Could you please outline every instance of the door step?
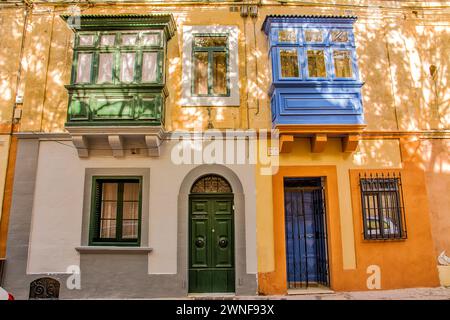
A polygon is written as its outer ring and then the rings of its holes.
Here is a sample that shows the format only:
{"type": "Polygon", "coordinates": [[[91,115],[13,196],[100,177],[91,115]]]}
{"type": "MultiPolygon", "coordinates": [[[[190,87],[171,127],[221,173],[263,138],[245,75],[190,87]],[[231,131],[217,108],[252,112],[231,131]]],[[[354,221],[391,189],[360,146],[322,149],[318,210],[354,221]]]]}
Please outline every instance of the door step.
{"type": "Polygon", "coordinates": [[[190,293],[189,295],[188,293],[188,298],[196,300],[232,300],[236,297],[235,293],[190,293]]]}
{"type": "Polygon", "coordinates": [[[312,287],[311,288],[301,289],[289,289],[288,291],[288,295],[301,295],[320,294],[332,294],[336,292],[328,288],[324,288],[312,287]]]}

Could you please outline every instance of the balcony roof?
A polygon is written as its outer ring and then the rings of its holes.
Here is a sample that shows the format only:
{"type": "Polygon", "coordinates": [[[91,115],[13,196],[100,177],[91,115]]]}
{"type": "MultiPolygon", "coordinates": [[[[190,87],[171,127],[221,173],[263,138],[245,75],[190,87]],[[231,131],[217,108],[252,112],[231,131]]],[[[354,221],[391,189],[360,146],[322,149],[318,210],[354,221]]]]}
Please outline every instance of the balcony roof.
{"type": "Polygon", "coordinates": [[[166,36],[168,41],[173,36],[176,30],[176,23],[171,13],[153,13],[151,14],[88,14],[76,15],[64,14],[60,16],[73,30],[78,31],[120,30],[131,29],[157,29],[164,30],[166,36]]]}
{"type": "Polygon", "coordinates": [[[287,15],[276,14],[272,15],[267,15],[261,28],[267,35],[269,26],[272,22],[278,23],[340,23],[353,24],[357,20],[357,16],[343,15],[287,15]]]}

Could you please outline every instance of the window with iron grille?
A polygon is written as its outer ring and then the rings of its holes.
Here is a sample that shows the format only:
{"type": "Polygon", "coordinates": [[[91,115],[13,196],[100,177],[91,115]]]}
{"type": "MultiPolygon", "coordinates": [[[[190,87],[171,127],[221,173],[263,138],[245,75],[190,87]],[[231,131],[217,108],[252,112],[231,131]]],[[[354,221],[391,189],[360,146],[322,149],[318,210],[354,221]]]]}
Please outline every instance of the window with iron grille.
{"type": "Polygon", "coordinates": [[[364,230],[364,238],[368,240],[385,240],[406,239],[407,236],[402,191],[401,176],[396,174],[388,173],[390,174],[360,175],[360,184],[364,230]]]}

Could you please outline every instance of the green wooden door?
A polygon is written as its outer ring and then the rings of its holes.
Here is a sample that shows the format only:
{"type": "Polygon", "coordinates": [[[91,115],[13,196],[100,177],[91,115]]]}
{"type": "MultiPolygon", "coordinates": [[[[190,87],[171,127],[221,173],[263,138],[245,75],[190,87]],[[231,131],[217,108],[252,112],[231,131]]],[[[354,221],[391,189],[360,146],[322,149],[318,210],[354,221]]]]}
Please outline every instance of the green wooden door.
{"type": "Polygon", "coordinates": [[[212,196],[204,195],[191,195],[190,200],[189,233],[189,292],[194,293],[207,293],[218,292],[222,293],[235,291],[234,243],[233,195],[220,196],[216,195],[212,196]]]}

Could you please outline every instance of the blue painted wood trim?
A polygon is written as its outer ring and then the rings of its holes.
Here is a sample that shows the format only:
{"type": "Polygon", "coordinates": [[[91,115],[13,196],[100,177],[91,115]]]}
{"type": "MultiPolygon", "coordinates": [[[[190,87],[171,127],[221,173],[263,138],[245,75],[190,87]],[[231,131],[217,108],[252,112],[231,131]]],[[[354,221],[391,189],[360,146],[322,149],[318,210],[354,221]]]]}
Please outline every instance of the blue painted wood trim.
{"type": "Polygon", "coordinates": [[[272,65],[272,82],[269,92],[271,99],[271,106],[273,126],[283,125],[364,125],[363,107],[361,89],[364,83],[360,81],[359,76],[353,27],[356,17],[291,16],[267,16],[263,28],[269,39],[269,59],[272,65]],[[283,78],[281,74],[280,53],[284,49],[297,49],[299,69],[299,76],[294,78],[283,78]],[[307,50],[324,50],[327,77],[315,78],[309,76],[308,71],[307,50]],[[348,78],[336,78],[333,56],[333,50],[341,50],[350,51],[352,76],[348,78]],[[306,41],[305,31],[312,29],[322,31],[322,41],[314,43],[306,41]],[[344,43],[333,42],[330,33],[335,30],[348,32],[348,41],[344,43]],[[287,30],[295,32],[295,40],[291,42],[283,42],[278,39],[279,30],[287,30]]]}

